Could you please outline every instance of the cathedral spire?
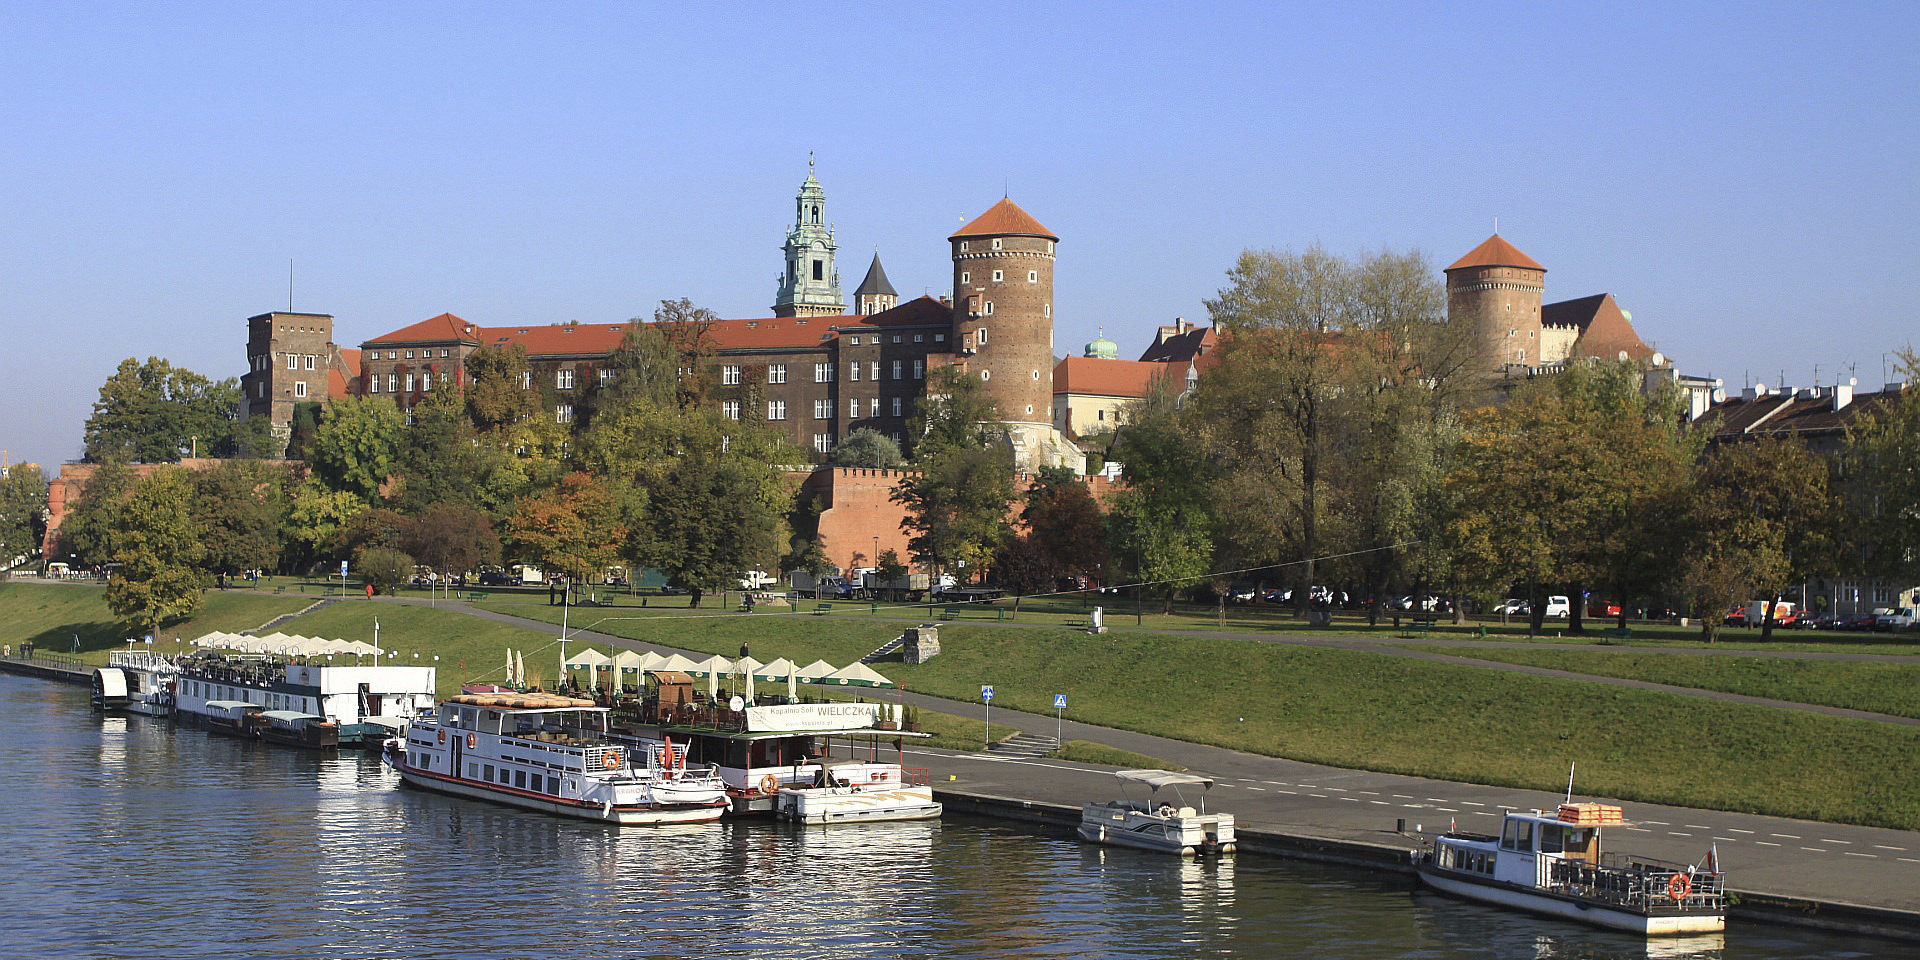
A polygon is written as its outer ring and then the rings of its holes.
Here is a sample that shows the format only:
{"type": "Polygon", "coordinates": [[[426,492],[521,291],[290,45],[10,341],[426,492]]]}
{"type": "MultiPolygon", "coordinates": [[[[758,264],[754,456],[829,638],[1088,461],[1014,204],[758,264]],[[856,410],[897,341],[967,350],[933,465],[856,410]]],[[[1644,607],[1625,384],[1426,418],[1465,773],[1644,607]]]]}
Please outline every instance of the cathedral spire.
{"type": "Polygon", "coordinates": [[[826,220],[824,191],[816,178],[814,157],[810,151],[808,173],[795,198],[795,220],[784,245],[785,265],[773,310],[777,317],[839,315],[845,312],[834,255],[837,249],[831,224],[826,220]]]}

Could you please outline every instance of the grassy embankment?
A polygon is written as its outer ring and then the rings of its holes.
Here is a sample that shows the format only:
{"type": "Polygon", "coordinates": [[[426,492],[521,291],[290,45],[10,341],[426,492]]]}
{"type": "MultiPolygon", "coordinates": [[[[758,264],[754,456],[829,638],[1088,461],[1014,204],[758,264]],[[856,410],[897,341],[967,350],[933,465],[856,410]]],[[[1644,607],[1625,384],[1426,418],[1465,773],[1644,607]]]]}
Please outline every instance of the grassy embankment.
{"type": "MultiPolygon", "coordinates": [[[[1099,638],[1077,631],[949,624],[942,630],[943,656],[925,665],[883,664],[881,670],[910,689],[966,701],[976,698],[979,683],[995,683],[998,706],[1045,714],[1055,693],[1068,693],[1076,720],[1300,760],[1456,780],[1548,790],[1563,789],[1569,762],[1579,762],[1581,792],[1629,799],[1920,830],[1920,729],[1413,660],[1382,654],[1252,643],[1227,638],[1110,634],[1099,638]]],[[[733,655],[744,639],[756,656],[847,662],[897,634],[898,624],[824,616],[700,616],[691,611],[602,610],[598,630],[685,649],[733,655]]],[[[548,608],[533,605],[511,611],[544,619],[548,608]]]]}
{"type": "Polygon", "coordinates": [[[1798,702],[1920,718],[1920,663],[1895,663],[1785,659],[1759,657],[1597,650],[1528,650],[1424,646],[1420,649],[1472,658],[1798,702]]]}
{"type": "MultiPolygon", "coordinates": [[[[17,649],[22,642],[31,641],[43,652],[73,654],[76,636],[81,657],[91,662],[104,663],[107,650],[124,649],[132,628],[119,621],[105,606],[103,585],[83,583],[49,584],[0,584],[0,641],[17,649]]],[[[199,612],[192,619],[160,630],[153,651],[175,653],[185,646],[174,642],[176,638],[191,639],[216,630],[235,631],[253,629],[281,615],[296,612],[318,598],[264,594],[248,591],[208,591],[199,612]]]]}

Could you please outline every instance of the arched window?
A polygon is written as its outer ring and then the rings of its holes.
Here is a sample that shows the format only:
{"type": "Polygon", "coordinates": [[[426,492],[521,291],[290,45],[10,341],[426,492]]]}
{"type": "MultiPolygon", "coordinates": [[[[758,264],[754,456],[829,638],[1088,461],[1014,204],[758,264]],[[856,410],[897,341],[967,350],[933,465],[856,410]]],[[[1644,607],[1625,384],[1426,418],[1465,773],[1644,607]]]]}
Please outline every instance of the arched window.
{"type": "Polygon", "coordinates": [[[811,222],[816,225],[820,223],[820,209],[818,205],[813,205],[811,208],[811,222]]]}

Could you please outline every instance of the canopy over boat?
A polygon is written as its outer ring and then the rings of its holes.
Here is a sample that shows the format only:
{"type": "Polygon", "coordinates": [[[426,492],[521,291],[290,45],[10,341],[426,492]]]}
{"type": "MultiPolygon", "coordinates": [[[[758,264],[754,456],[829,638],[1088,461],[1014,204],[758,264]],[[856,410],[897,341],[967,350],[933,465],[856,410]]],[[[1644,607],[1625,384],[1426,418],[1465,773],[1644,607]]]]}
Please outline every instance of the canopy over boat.
{"type": "Polygon", "coordinates": [[[463,705],[485,707],[497,709],[566,709],[593,708],[597,706],[593,700],[542,693],[496,693],[492,694],[466,694],[450,698],[446,702],[463,705]]]}
{"type": "Polygon", "coordinates": [[[263,711],[257,715],[270,720],[290,725],[296,721],[325,721],[325,717],[299,711],[281,710],[263,711]]]}
{"type": "Polygon", "coordinates": [[[1156,789],[1167,786],[1199,786],[1210,788],[1214,782],[1212,778],[1196,774],[1160,770],[1138,769],[1116,770],[1114,775],[1121,779],[1146,784],[1156,789]]]}

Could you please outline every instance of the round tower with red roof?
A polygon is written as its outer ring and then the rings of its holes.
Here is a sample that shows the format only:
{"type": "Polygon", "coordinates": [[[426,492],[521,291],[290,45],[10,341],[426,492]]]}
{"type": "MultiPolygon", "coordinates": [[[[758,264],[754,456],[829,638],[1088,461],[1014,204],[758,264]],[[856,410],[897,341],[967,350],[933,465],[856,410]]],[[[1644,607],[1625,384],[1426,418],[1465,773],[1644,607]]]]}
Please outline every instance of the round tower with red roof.
{"type": "Polygon", "coordinates": [[[1004,198],[986,212],[950,236],[954,269],[955,351],[968,374],[979,378],[1013,436],[1017,461],[1026,466],[1054,462],[1043,450],[1052,443],[1053,295],[1056,236],[1009,199],[1004,198]]]}
{"type": "Polygon", "coordinates": [[[1448,316],[1451,323],[1472,322],[1478,331],[1482,354],[1495,369],[1510,364],[1533,366],[1542,363],[1543,331],[1541,313],[1545,268],[1496,233],[1445,270],[1449,302],[1448,316]]]}

